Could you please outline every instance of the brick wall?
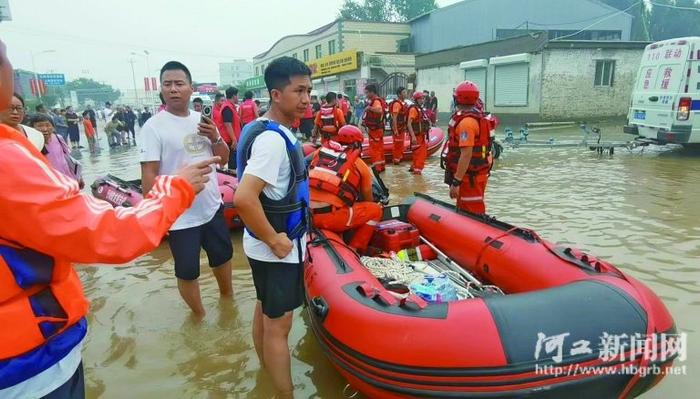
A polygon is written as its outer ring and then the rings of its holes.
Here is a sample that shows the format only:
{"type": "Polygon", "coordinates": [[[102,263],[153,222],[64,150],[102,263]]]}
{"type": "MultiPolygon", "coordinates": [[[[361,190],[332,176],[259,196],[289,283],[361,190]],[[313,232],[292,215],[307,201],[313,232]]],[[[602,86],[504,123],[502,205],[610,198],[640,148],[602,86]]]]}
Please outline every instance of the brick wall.
{"type": "Polygon", "coordinates": [[[549,49],[544,52],[544,62],[542,78],[542,93],[541,118],[547,120],[580,120],[589,118],[622,116],[627,114],[632,90],[642,55],[644,49],[549,49]],[[611,87],[594,87],[594,82],[597,60],[615,60],[613,83],[611,87]]]}

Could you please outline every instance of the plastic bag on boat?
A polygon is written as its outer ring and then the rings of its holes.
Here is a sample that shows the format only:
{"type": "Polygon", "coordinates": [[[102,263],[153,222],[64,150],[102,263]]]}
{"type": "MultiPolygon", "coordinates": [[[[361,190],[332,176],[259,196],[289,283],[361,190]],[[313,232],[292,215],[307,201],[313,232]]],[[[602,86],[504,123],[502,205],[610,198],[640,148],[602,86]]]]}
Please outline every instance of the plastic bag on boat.
{"type": "Polygon", "coordinates": [[[412,283],[409,288],[414,293],[430,303],[441,303],[454,301],[458,300],[457,292],[453,284],[445,274],[440,274],[435,276],[431,275],[426,275],[420,283],[412,283]]]}

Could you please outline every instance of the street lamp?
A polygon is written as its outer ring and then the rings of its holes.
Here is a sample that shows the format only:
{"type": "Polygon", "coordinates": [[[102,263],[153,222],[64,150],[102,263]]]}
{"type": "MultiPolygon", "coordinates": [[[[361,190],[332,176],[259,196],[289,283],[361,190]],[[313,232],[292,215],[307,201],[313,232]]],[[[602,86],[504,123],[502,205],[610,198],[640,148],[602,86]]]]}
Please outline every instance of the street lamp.
{"type": "MultiPolygon", "coordinates": [[[[151,73],[149,62],[149,56],[150,54],[148,50],[143,50],[143,54],[131,51],[131,55],[141,56],[144,57],[145,61],[145,79],[148,79],[149,83],[151,79],[150,75],[150,71],[151,73]]],[[[148,105],[152,105],[153,101],[153,91],[155,91],[155,88],[151,88],[153,89],[149,91],[146,94],[148,100],[150,104],[148,105]]]]}
{"type": "Polygon", "coordinates": [[[55,53],[56,51],[52,49],[48,49],[50,50],[44,50],[36,52],[32,52],[30,49],[30,54],[31,58],[33,73],[34,71],[34,76],[36,87],[36,91],[38,99],[41,101],[41,94],[39,84],[38,74],[36,70],[35,62],[34,57],[37,55],[51,53],[55,53]]]}
{"type": "Polygon", "coordinates": [[[131,64],[132,76],[133,85],[134,93],[137,105],[140,107],[140,101],[137,89],[135,77],[134,64],[134,59],[130,57],[129,62],[131,64]]]}

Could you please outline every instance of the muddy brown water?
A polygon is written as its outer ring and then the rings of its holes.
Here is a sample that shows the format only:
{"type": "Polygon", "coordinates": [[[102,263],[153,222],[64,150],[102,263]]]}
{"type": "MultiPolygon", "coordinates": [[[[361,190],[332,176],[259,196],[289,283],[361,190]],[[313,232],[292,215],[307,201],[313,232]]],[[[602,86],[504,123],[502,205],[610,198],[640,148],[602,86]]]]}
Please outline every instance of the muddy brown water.
{"type": "MultiPolygon", "coordinates": [[[[642,151],[618,149],[613,156],[601,156],[584,148],[506,148],[494,168],[486,193],[488,212],[506,222],[535,229],[541,236],[555,242],[574,245],[607,260],[645,283],[662,298],[674,317],[678,330],[687,333],[687,360],[675,364],[685,367],[686,374],[669,376],[643,398],[696,398],[700,383],[700,316],[700,151],[651,146],[642,151]]],[[[91,301],[90,328],[83,353],[88,398],[269,398],[273,395],[268,378],[260,370],[250,334],[255,294],[250,272],[242,253],[240,231],[231,235],[235,250],[233,282],[235,293],[233,301],[219,301],[215,280],[206,265],[200,278],[203,300],[208,313],[201,323],[193,322],[177,291],[168,244],[121,267],[79,267],[86,294],[91,301]]],[[[340,398],[345,382],[326,359],[306,324],[304,311],[296,311],[289,342],[292,353],[293,376],[297,398],[340,398]]],[[[430,158],[424,175],[416,178],[407,172],[408,164],[389,168],[384,177],[394,203],[416,191],[448,199],[437,157],[430,158]]],[[[139,177],[138,149],[104,150],[95,157],[83,152],[87,183],[108,172],[127,179],[139,177]]],[[[530,140],[578,141],[581,136],[576,126],[562,129],[531,131],[530,140]]],[[[629,140],[618,125],[602,125],[607,139],[629,140]]]]}

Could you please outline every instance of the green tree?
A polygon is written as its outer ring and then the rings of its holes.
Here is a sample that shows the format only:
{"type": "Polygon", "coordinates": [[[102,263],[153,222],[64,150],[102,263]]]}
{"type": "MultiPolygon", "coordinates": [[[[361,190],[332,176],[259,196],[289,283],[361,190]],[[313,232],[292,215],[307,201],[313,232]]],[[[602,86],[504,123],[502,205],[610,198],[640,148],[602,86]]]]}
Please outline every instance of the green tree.
{"type": "Polygon", "coordinates": [[[695,0],[654,0],[650,7],[637,0],[601,0],[607,4],[621,10],[630,9],[626,12],[634,17],[631,36],[632,40],[655,41],[679,37],[700,35],[700,7],[695,0]]]}
{"type": "Polygon", "coordinates": [[[99,104],[107,102],[113,102],[119,98],[121,94],[120,91],[107,84],[101,83],[88,78],[82,78],[67,82],[63,90],[66,96],[69,96],[71,91],[76,91],[78,102],[82,104],[87,100],[92,100],[99,104]]]}
{"type": "Polygon", "coordinates": [[[437,8],[436,0],[345,0],[338,16],[344,19],[359,21],[384,22],[405,22],[417,16],[433,10],[437,8]]]}

